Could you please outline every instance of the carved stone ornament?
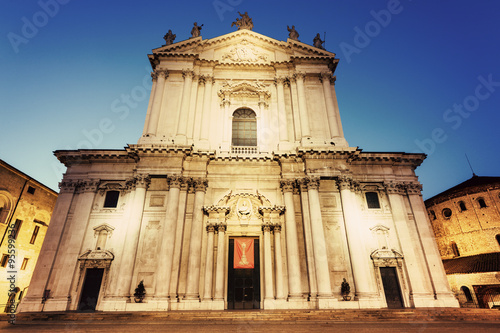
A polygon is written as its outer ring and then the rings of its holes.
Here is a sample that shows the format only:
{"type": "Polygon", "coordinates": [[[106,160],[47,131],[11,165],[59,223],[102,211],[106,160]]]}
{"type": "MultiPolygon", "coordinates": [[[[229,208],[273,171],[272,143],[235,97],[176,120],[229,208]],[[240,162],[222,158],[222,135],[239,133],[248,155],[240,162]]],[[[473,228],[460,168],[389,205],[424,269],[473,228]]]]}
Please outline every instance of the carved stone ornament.
{"type": "Polygon", "coordinates": [[[296,188],[296,181],[293,179],[284,179],[280,181],[280,187],[281,187],[283,192],[292,192],[294,188],[295,186],[296,188]]]}
{"type": "Polygon", "coordinates": [[[391,249],[377,249],[371,253],[370,257],[373,261],[374,265],[377,267],[402,267],[402,260],[404,259],[403,255],[395,250],[391,249]]]}
{"type": "Polygon", "coordinates": [[[269,90],[269,86],[261,83],[257,81],[242,81],[235,83],[230,81],[226,81],[222,86],[217,95],[222,99],[221,103],[228,102],[229,104],[231,98],[237,98],[242,97],[259,99],[259,101],[264,102],[267,107],[267,102],[270,98],[271,94],[269,90]]]}
{"type": "Polygon", "coordinates": [[[63,180],[58,184],[60,189],[60,193],[70,193],[74,192],[79,182],[76,180],[63,180]]]}
{"type": "Polygon", "coordinates": [[[421,195],[422,188],[422,184],[418,183],[410,182],[412,183],[405,183],[405,187],[408,194],[411,195],[421,195]]]}
{"type": "Polygon", "coordinates": [[[176,37],[176,35],[171,32],[173,31],[169,30],[165,36],[163,37],[165,41],[165,45],[163,46],[167,46],[172,44],[176,37]]]}
{"type": "Polygon", "coordinates": [[[219,201],[219,206],[229,206],[230,210],[225,220],[231,223],[242,224],[261,224],[263,220],[263,216],[259,211],[259,207],[264,206],[271,206],[269,201],[262,195],[247,193],[239,193],[241,194],[231,195],[225,197],[219,201]]]}
{"type": "Polygon", "coordinates": [[[253,28],[253,22],[251,18],[249,17],[248,12],[246,12],[243,14],[242,15],[239,11],[238,14],[242,17],[240,18],[236,18],[236,22],[232,22],[231,27],[235,25],[238,27],[238,30],[245,29],[252,30],[253,28]]]}
{"type": "Polygon", "coordinates": [[[80,269],[87,268],[110,268],[111,263],[114,259],[114,255],[112,252],[105,250],[88,250],[88,251],[79,256],[78,260],[80,264],[80,269]]]}
{"type": "Polygon", "coordinates": [[[260,52],[255,46],[255,45],[243,39],[239,44],[233,47],[227,52],[222,55],[222,60],[235,63],[260,63],[258,62],[267,63],[268,61],[268,56],[260,52]]]}
{"type": "Polygon", "coordinates": [[[386,182],[385,181],[384,186],[388,194],[403,194],[404,192],[404,185],[403,183],[395,182],[386,182]]]}
{"type": "Polygon", "coordinates": [[[96,192],[99,185],[100,181],[95,179],[87,179],[89,180],[80,181],[78,184],[77,191],[78,193],[89,192],[96,192]]]}
{"type": "Polygon", "coordinates": [[[100,195],[104,195],[106,191],[112,190],[119,191],[123,191],[127,190],[127,181],[125,180],[110,180],[108,181],[101,181],[98,188],[98,191],[100,195]]]}

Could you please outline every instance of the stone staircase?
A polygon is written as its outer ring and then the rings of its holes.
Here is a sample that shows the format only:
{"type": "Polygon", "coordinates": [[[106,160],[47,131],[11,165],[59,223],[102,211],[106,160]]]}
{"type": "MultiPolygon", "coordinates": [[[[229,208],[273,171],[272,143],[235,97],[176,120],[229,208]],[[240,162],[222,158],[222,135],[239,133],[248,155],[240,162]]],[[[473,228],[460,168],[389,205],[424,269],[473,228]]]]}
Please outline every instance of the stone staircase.
{"type": "MultiPolygon", "coordinates": [[[[46,323],[55,321],[62,322],[122,322],[133,323],[155,321],[174,323],[238,323],[273,322],[271,323],[310,322],[332,323],[337,322],[375,322],[380,321],[407,322],[458,321],[464,322],[477,321],[500,322],[500,311],[487,309],[453,308],[421,308],[419,309],[401,309],[345,310],[284,310],[196,311],[140,312],[96,312],[90,313],[66,312],[22,313],[15,316],[16,323],[46,323]]],[[[8,321],[7,315],[2,315],[0,320],[8,321]]]]}

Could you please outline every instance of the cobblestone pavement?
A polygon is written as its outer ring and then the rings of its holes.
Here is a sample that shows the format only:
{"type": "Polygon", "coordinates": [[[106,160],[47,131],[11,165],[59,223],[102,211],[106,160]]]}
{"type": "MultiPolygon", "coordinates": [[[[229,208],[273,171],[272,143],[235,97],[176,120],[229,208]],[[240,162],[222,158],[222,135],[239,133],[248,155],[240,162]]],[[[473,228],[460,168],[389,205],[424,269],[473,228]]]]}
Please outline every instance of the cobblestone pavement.
{"type": "Polygon", "coordinates": [[[12,332],[141,332],[194,332],[198,333],[205,332],[297,332],[354,332],[358,333],[365,332],[375,333],[382,332],[437,332],[441,333],[454,332],[471,332],[475,333],[484,332],[500,332],[500,322],[414,322],[410,323],[394,322],[339,323],[315,322],[283,322],[278,324],[262,322],[215,323],[205,322],[178,323],[132,322],[127,323],[117,322],[49,322],[12,325],[2,321],[0,325],[0,330],[12,332]]]}

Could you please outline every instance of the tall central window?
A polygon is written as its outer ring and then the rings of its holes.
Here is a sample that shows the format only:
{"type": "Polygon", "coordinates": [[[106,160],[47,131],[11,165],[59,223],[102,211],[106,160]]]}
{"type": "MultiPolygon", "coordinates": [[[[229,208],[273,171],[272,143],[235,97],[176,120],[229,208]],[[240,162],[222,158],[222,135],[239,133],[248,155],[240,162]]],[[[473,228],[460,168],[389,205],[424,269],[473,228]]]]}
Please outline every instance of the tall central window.
{"type": "Polygon", "coordinates": [[[232,146],[257,146],[257,137],[256,116],[255,112],[250,109],[243,108],[237,110],[233,113],[232,134],[232,146]]]}

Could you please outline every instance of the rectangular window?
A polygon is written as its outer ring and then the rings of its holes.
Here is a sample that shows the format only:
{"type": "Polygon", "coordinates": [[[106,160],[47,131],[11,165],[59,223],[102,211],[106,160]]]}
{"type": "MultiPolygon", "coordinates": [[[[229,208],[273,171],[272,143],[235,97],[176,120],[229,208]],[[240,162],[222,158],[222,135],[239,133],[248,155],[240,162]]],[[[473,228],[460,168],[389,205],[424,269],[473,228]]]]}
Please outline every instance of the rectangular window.
{"type": "Polygon", "coordinates": [[[2,257],[0,265],[2,267],[6,267],[7,263],[8,263],[9,255],[7,254],[3,254],[2,257]]]}
{"type": "Polygon", "coordinates": [[[28,193],[30,194],[34,194],[35,192],[35,188],[31,186],[29,186],[27,190],[28,193]]]}
{"type": "Polygon", "coordinates": [[[36,240],[40,227],[39,226],[35,226],[30,242],[30,244],[34,244],[36,240]]]}
{"type": "Polygon", "coordinates": [[[104,204],[104,208],[116,208],[117,206],[118,201],[120,192],[118,191],[108,191],[107,190],[104,204]]]}
{"type": "Polygon", "coordinates": [[[25,270],[27,266],[29,259],[30,258],[24,258],[22,264],[20,268],[20,270],[25,270]]]}
{"type": "Polygon", "coordinates": [[[10,232],[9,238],[13,239],[17,239],[18,234],[22,224],[22,220],[16,219],[15,223],[10,232]]]}
{"type": "Polygon", "coordinates": [[[380,204],[378,196],[379,195],[375,192],[366,192],[365,194],[367,205],[369,209],[378,209],[380,208],[380,204]]]}

